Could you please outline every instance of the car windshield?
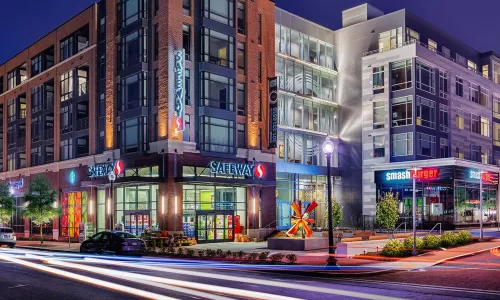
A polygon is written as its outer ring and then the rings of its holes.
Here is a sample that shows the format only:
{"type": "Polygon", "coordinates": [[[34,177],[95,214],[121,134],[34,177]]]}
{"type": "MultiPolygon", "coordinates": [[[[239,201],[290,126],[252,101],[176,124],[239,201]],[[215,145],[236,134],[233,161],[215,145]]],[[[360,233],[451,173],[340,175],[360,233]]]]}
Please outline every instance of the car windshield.
{"type": "Polygon", "coordinates": [[[0,228],[0,233],[13,233],[13,229],[9,228],[0,228]]]}
{"type": "Polygon", "coordinates": [[[116,233],[115,234],[115,235],[121,238],[127,239],[132,238],[137,238],[136,236],[126,232],[118,232],[116,233]]]}

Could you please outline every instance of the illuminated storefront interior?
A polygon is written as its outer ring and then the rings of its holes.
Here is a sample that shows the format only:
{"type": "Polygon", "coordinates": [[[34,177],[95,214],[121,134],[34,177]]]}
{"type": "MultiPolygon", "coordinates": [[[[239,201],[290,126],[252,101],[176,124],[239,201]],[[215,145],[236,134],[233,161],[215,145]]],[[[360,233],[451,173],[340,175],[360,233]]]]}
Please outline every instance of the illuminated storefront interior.
{"type": "Polygon", "coordinates": [[[87,192],[62,192],[61,207],[62,211],[61,220],[61,236],[66,237],[79,237],[79,226],[80,222],[87,222],[88,214],[88,205],[87,207],[88,200],[88,196],[87,192]]]}

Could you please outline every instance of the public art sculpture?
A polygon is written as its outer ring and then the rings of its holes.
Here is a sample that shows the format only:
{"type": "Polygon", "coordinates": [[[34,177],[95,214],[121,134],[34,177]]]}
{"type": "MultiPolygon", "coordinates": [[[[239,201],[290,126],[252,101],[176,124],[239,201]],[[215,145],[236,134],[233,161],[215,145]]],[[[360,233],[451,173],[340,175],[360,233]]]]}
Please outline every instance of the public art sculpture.
{"type": "Polygon", "coordinates": [[[309,218],[310,213],[318,206],[316,202],[312,201],[303,214],[302,211],[302,201],[292,201],[291,207],[294,213],[291,218],[292,227],[286,233],[289,237],[293,237],[295,235],[299,228],[302,228],[304,232],[306,237],[310,238],[312,234],[312,230],[309,226],[309,223],[314,223],[315,219],[309,218]]]}

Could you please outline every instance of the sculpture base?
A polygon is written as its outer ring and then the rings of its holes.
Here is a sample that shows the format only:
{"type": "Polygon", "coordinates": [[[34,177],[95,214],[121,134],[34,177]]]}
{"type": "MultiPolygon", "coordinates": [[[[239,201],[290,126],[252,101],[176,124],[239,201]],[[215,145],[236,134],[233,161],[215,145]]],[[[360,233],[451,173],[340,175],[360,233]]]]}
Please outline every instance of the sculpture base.
{"type": "Polygon", "coordinates": [[[300,238],[276,237],[272,238],[269,238],[267,242],[269,249],[276,250],[304,251],[324,249],[328,249],[328,238],[324,237],[313,237],[304,239],[300,238]]]}

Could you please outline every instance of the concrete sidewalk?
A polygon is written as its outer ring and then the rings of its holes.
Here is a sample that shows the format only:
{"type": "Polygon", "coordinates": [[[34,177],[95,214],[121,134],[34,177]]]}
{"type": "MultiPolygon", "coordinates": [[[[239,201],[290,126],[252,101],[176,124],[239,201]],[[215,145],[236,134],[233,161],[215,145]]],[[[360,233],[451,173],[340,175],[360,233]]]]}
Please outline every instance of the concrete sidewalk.
{"type": "Polygon", "coordinates": [[[38,250],[52,251],[63,252],[79,252],[80,248],[80,243],[73,242],[70,244],[67,242],[45,241],[44,240],[43,245],[40,245],[40,241],[36,241],[18,240],[16,243],[16,247],[27,249],[38,250]]]}

